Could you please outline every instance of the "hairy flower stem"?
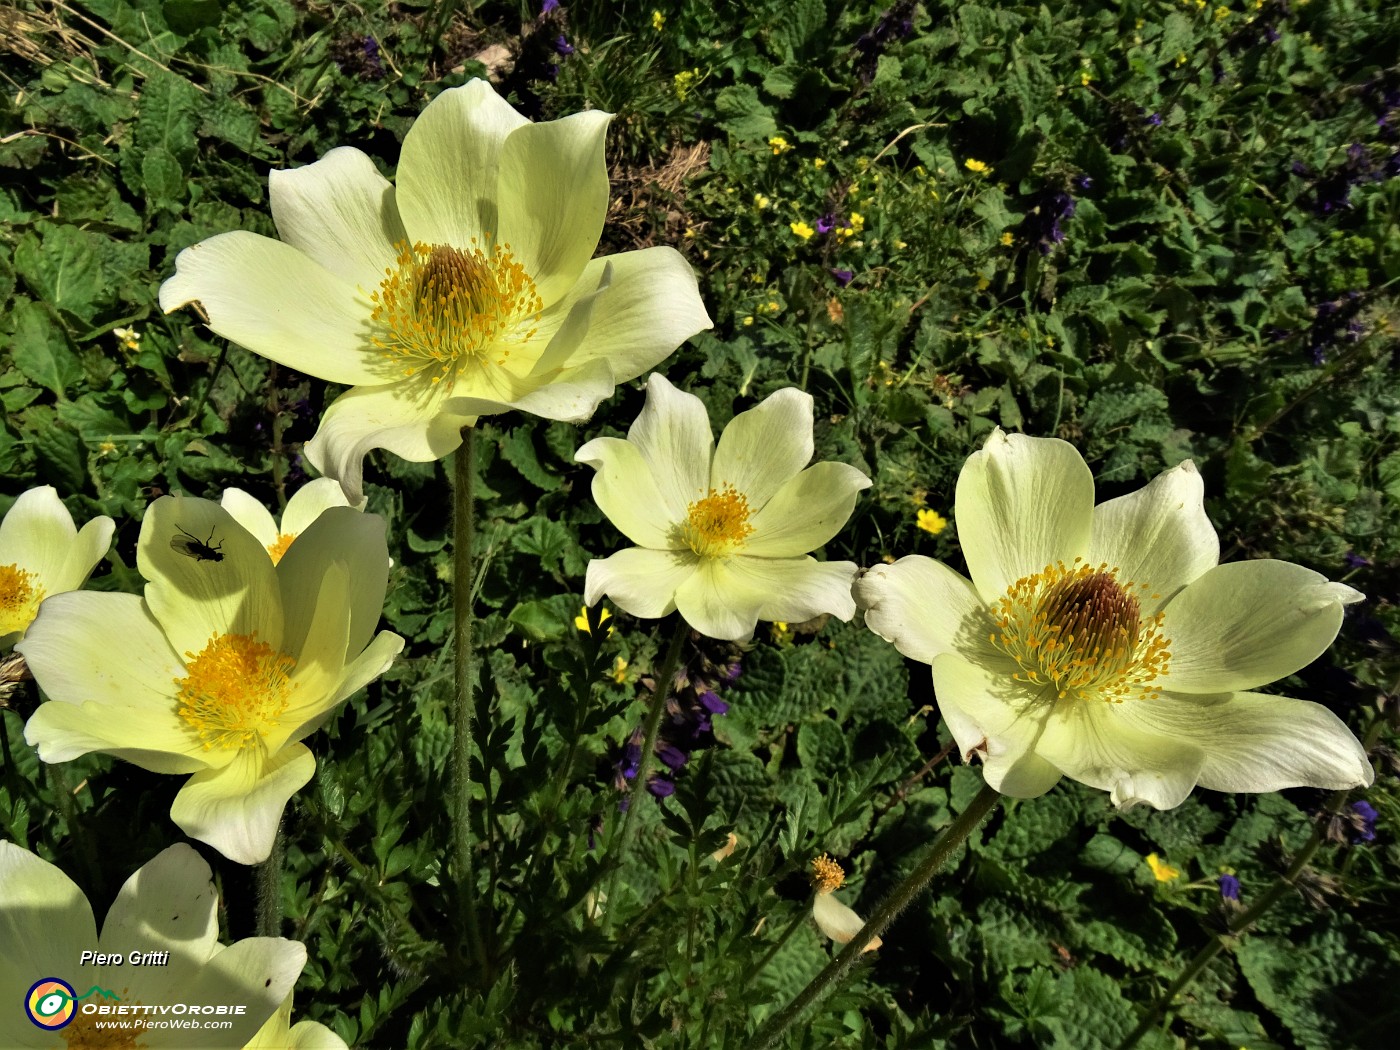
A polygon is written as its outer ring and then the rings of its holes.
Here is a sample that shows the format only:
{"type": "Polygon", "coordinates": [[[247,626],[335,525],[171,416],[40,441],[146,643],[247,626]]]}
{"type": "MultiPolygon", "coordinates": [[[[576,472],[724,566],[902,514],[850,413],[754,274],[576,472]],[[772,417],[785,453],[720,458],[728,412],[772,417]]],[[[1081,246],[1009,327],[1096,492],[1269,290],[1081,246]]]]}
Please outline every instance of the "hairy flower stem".
{"type": "Polygon", "coordinates": [[[790,1004],[769,1019],[758,1032],[752,1043],[753,1050],[765,1050],[773,1045],[807,1008],[835,989],[859,959],[866,945],[883,934],[895,917],[921,893],[933,876],[950,858],[1002,798],[997,791],[986,784],[967,807],[936,839],[923,861],[880,904],[858,933],[808,984],[790,1004]]]}
{"type": "Polygon", "coordinates": [[[460,914],[475,961],[484,972],[486,960],[475,905],[477,893],[473,873],[473,846],[470,821],[472,732],[473,728],[475,671],[473,645],[473,608],[475,515],[474,486],[476,472],[475,427],[468,426],[462,429],[462,443],[454,458],[454,528],[453,537],[454,663],[453,742],[451,771],[452,813],[452,860],[460,914]]]}
{"type": "MultiPolygon", "coordinates": [[[[1244,933],[1267,911],[1294,888],[1298,878],[1323,842],[1328,818],[1340,812],[1351,790],[1343,789],[1330,795],[1323,809],[1324,817],[1317,821],[1310,836],[1294,857],[1286,872],[1273,882],[1252,905],[1242,911],[1229,922],[1226,932],[1213,937],[1202,947],[1129,1035],[1119,1045],[1117,1050],[1130,1050],[1154,1027],[1168,1010],[1178,994],[1187,987],[1224,948],[1244,933]]],[[[1370,727],[1362,742],[1368,754],[1379,739],[1384,723],[1384,719],[1378,719],[1370,727]]]]}
{"type": "Polygon", "coordinates": [[[255,917],[256,934],[260,937],[282,937],[283,906],[281,888],[281,877],[285,854],[285,840],[279,825],[270,853],[266,860],[254,866],[256,916],[255,917]]]}
{"type": "MultiPolygon", "coordinates": [[[[613,900],[619,872],[630,844],[630,833],[636,813],[645,794],[647,779],[654,762],[654,749],[667,699],[673,689],[683,644],[690,632],[690,626],[678,615],[676,626],[655,679],[655,687],[645,726],[639,769],[627,796],[627,807],[615,843],[609,849],[612,872],[608,882],[607,899],[613,900]]],[[[604,911],[602,925],[606,929],[611,911],[604,911]]]]}

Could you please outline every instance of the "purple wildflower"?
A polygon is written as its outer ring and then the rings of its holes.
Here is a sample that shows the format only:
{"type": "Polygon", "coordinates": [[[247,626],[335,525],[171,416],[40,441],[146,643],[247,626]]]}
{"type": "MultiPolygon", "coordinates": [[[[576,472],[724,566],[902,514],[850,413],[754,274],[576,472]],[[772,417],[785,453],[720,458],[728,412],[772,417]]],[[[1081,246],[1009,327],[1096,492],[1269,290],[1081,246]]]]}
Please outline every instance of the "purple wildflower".
{"type": "Polygon", "coordinates": [[[1219,889],[1222,899],[1238,902],[1240,897],[1241,885],[1240,881],[1234,874],[1222,874],[1219,879],[1219,889]]]}
{"type": "Polygon", "coordinates": [[[575,49],[568,41],[564,34],[558,34],[553,43],[553,48],[556,54],[562,57],[566,57],[575,53],[575,49]]]}
{"type": "Polygon", "coordinates": [[[699,703],[712,715],[723,715],[727,713],[730,706],[725,702],[713,691],[705,690],[698,695],[699,703]]]}
{"type": "Polygon", "coordinates": [[[1344,556],[1344,561],[1347,566],[1351,568],[1362,568],[1372,565],[1371,560],[1357,554],[1350,549],[1344,556]]]}
{"type": "Polygon", "coordinates": [[[852,281],[854,277],[854,272],[848,269],[833,268],[828,271],[843,288],[848,286],[852,281]]]}
{"type": "Polygon", "coordinates": [[[658,748],[657,754],[661,761],[672,771],[679,770],[688,762],[688,755],[673,744],[665,744],[658,748]]]}
{"type": "Polygon", "coordinates": [[[859,55],[855,65],[857,75],[863,83],[868,84],[874,79],[880,55],[894,42],[906,38],[913,32],[913,17],[916,5],[914,0],[899,0],[883,13],[874,26],[856,41],[855,48],[859,55]]]}
{"type": "Polygon", "coordinates": [[[1353,844],[1366,843],[1374,841],[1376,824],[1378,817],[1377,811],[1366,800],[1359,800],[1351,804],[1350,809],[1352,813],[1353,835],[1352,840],[1353,844]]]}
{"type": "Polygon", "coordinates": [[[837,217],[832,213],[827,213],[818,219],[815,227],[817,232],[823,234],[829,234],[835,229],[838,223],[837,217]]]}
{"type": "Polygon", "coordinates": [[[654,797],[663,798],[671,796],[675,790],[675,784],[669,779],[659,773],[650,775],[647,785],[647,789],[654,797]]]}
{"type": "Polygon", "coordinates": [[[543,0],[541,10],[541,14],[548,14],[559,8],[559,0],[543,0]]]}

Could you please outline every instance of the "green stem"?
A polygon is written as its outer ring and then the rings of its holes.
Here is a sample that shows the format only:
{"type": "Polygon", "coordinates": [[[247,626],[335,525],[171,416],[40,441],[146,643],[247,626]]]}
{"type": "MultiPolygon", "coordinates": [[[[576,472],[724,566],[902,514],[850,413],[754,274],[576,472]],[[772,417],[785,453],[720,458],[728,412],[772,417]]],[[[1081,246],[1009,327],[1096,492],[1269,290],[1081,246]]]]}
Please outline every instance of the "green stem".
{"type": "Polygon", "coordinates": [[[471,761],[475,676],[473,644],[473,608],[475,512],[474,485],[476,470],[475,428],[469,426],[462,429],[462,443],[454,458],[454,499],[455,507],[453,540],[454,655],[453,744],[451,768],[453,873],[457,890],[462,920],[476,965],[485,970],[485,955],[475,906],[476,888],[473,872],[473,848],[470,813],[471,793],[471,761]]]}
{"type": "Polygon", "coordinates": [[[270,854],[266,860],[254,866],[256,901],[256,935],[262,937],[281,937],[283,913],[281,886],[281,877],[285,853],[285,839],[279,826],[270,854]]]}
{"type": "MultiPolygon", "coordinates": [[[[654,761],[654,749],[667,699],[673,688],[683,643],[690,633],[689,625],[678,615],[676,626],[655,679],[655,688],[645,727],[639,768],[627,797],[627,806],[621,827],[615,841],[617,847],[609,849],[612,872],[606,896],[609,902],[615,901],[614,895],[623,860],[630,846],[630,831],[645,792],[645,786],[654,761]]],[[[606,928],[614,908],[604,910],[602,925],[606,928]]]]}
{"type": "MultiPolygon", "coordinates": [[[[1299,876],[1323,843],[1327,822],[1324,816],[1317,821],[1308,839],[1294,857],[1286,872],[1273,882],[1253,904],[1239,913],[1229,922],[1225,933],[1214,936],[1202,947],[1129,1035],[1118,1045],[1118,1050],[1130,1050],[1164,1015],[1178,994],[1189,985],[1228,944],[1242,934],[1276,903],[1293,889],[1299,876]]],[[[1350,793],[1350,789],[1343,789],[1332,793],[1324,807],[1324,814],[1329,817],[1339,812],[1350,793]]],[[[1362,745],[1368,753],[1379,739],[1384,723],[1384,719],[1376,719],[1368,729],[1362,745]]]]}
{"type": "Polygon", "coordinates": [[[764,1050],[773,1045],[807,1008],[835,989],[858,960],[867,945],[885,932],[895,917],[921,893],[933,876],[951,857],[1000,800],[1002,795],[986,784],[962,813],[937,837],[924,861],[884,899],[859,932],[823,969],[788,1006],[770,1018],[759,1031],[752,1043],[753,1050],[764,1050]]]}

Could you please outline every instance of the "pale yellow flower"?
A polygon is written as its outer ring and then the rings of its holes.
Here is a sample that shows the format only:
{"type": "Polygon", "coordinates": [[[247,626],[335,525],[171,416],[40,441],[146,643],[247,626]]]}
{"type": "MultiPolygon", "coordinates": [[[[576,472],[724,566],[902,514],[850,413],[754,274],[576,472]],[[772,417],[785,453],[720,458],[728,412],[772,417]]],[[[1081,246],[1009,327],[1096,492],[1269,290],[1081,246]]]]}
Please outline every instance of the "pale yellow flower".
{"type": "Polygon", "coordinates": [[[391,632],[373,633],[383,608],[389,566],[383,519],[340,506],[323,511],[275,566],[266,548],[218,504],[195,498],[161,497],[147,508],[137,547],[137,566],[148,582],[143,597],[121,593],[72,592],[48,599],[18,647],[48,698],[25,725],[25,738],[46,762],[64,762],[92,752],[112,754],[156,773],[193,774],[176,794],[170,816],[181,829],[239,863],[255,864],[268,858],[286,802],[315,773],[315,757],[301,741],[321,726],[344,700],[384,672],[405,644],[391,632]]]}
{"type": "Polygon", "coordinates": [[[768,139],[768,143],[774,156],[792,149],[790,144],[783,136],[773,136],[768,139]]]}
{"type": "Polygon", "coordinates": [[[254,937],[226,946],[219,943],[218,898],[209,866],[189,844],[176,844],[159,853],[125,881],[106,914],[100,936],[88,899],[63,871],[13,843],[0,841],[0,929],[4,930],[8,958],[0,966],[0,993],[7,1005],[0,1013],[0,1046],[39,1048],[144,1048],[148,1050],[216,1050],[246,1046],[269,1050],[342,1050],[343,1041],[258,1043],[258,1032],[288,999],[308,957],[303,944],[282,938],[254,937]],[[141,1025],[142,1018],[114,1012],[122,1003],[156,1008],[187,1004],[238,1004],[245,1012],[225,1016],[228,1027],[157,1028],[141,1025]],[[71,1012],[69,1023],[48,1031],[28,1017],[22,1004],[57,1023],[71,1012]],[[53,979],[51,995],[38,988],[32,1001],[27,991],[38,977],[53,979]],[[114,994],[115,1000],[99,995],[73,1003],[95,986],[114,994]],[[93,954],[119,958],[122,965],[96,964],[93,954]],[[114,1008],[106,1015],[79,1008],[90,1004],[114,1008]],[[131,962],[134,952],[152,961],[144,965],[131,962]]]}
{"type": "MultiPolygon", "coordinates": [[[[848,943],[864,928],[865,920],[847,906],[836,899],[833,892],[844,883],[844,872],[840,865],[824,853],[812,862],[812,877],[814,889],[813,918],[822,933],[842,946],[848,943]]],[[[878,949],[884,942],[877,936],[864,947],[863,953],[878,949]]]]}
{"type": "Polygon", "coordinates": [[[591,494],[608,518],[635,545],[588,564],[584,598],[590,606],[606,595],[616,606],[636,616],[658,618],[676,609],[691,627],[710,637],[735,641],[751,637],[758,620],[803,622],[825,613],[849,620],[855,609],[849,590],[857,567],[848,561],[818,561],[806,554],[829,542],[846,522],[869,479],[854,467],[833,461],[809,465],[813,453],[813,398],[794,388],[781,388],[755,407],[734,416],[715,443],[704,403],[655,374],[648,379],[646,405],[625,438],[598,437],[577,450],[576,459],[596,469],[591,494]]]}
{"type": "Polygon", "coordinates": [[[308,527],[325,511],[331,508],[349,506],[348,501],[339,483],[332,479],[324,478],[311,481],[299,488],[288,501],[279,523],[261,502],[242,490],[235,488],[225,489],[220,500],[221,506],[246,530],[262,543],[275,564],[280,561],[298,535],[308,527]]]}
{"type": "Polygon", "coordinates": [[[984,173],[990,170],[988,165],[984,162],[980,160],[970,158],[965,161],[965,167],[969,170],[975,173],[984,173]]]}
{"type": "Polygon", "coordinates": [[[439,93],[408,129],[392,185],[365,153],[338,147],[313,164],[270,173],[271,210],[281,241],[241,231],[218,235],[183,250],[158,296],[166,312],[199,302],[215,333],[292,369],[353,388],[333,402],[304,451],[314,466],[341,483],[351,504],[362,502],[362,459],[371,448],[385,448],[415,463],[441,459],[460,446],[462,430],[480,417],[515,409],[552,419],[582,422],[624,381],[644,373],[709,324],[690,265],[672,248],[660,246],[593,259],[608,207],[608,177],[603,148],[609,114],[590,111],[532,124],[480,79],[439,93]]]}
{"type": "Polygon", "coordinates": [[[111,519],[102,515],[92,519],[79,530],[52,485],[27,490],[15,499],[0,525],[0,648],[7,648],[21,639],[35,618],[43,601],[80,588],[110,547],[115,525],[111,519]]]}
{"type": "Polygon", "coordinates": [[[986,783],[1005,794],[1028,799],[1045,793],[1064,775],[1110,793],[1113,804],[1175,808],[1197,786],[1233,793],[1310,786],[1335,790],[1370,785],[1375,774],[1359,741],[1335,714],[1318,704],[1252,690],[1298,671],[1327,650],[1343,620],[1343,607],[1364,596],[1309,569],[1271,558],[1218,565],[1219,541],[1203,509],[1204,483],[1190,460],[1166,471],[1137,491],[1095,506],[1093,476],[1077,451],[1068,443],[995,431],[961,469],[954,512],[970,580],[937,561],[916,555],[868,569],[853,588],[867,625],[909,657],[931,664],[938,707],[967,760],[980,756],[986,783]]]}

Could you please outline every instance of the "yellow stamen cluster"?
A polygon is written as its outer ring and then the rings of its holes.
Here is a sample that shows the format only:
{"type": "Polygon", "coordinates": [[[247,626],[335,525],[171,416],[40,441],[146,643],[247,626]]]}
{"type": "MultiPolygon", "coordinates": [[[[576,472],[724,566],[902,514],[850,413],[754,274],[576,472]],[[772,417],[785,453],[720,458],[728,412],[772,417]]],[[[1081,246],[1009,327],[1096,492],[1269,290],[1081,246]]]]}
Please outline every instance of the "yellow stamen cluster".
{"type": "Polygon", "coordinates": [[[820,894],[829,893],[839,888],[844,883],[844,872],[840,865],[826,854],[823,854],[812,861],[812,880],[815,891],[820,894]]]}
{"type": "MultiPolygon", "coordinates": [[[[79,1011],[68,1026],[59,1033],[63,1038],[68,1050],[137,1050],[146,1044],[138,1038],[146,1033],[133,1018],[116,1018],[94,1014],[84,1014],[79,1011]]],[[[129,1006],[142,1006],[141,1000],[130,1000],[123,997],[120,1001],[129,1006]]],[[[107,996],[99,996],[103,1002],[107,996]]]]}
{"type": "Polygon", "coordinates": [[[372,342],[395,364],[402,364],[404,376],[428,373],[432,384],[453,378],[461,367],[474,363],[504,364],[510,353],[510,343],[528,341],[536,329],[523,327],[537,319],[543,305],[532,278],[515,259],[508,245],[496,245],[488,253],[474,241],[468,250],[449,246],[399,243],[397,265],[385,270],[386,277],[370,298],[374,305],[370,318],[377,330],[372,342]]]}
{"type": "Polygon", "coordinates": [[[267,546],[267,550],[275,565],[278,564],[296,538],[296,534],[280,533],[273,544],[267,546]]]}
{"type": "Polygon", "coordinates": [[[1059,562],[1016,581],[990,609],[996,630],[989,635],[990,642],[1015,660],[1021,670],[1013,676],[1017,681],[1044,688],[1058,698],[1120,702],[1130,696],[1156,697],[1161,688],[1150,683],[1166,672],[1170,655],[1169,640],[1161,636],[1162,613],[1143,619],[1139,599],[1150,589],[1145,585],[1117,582],[1118,568],[1104,563],[1094,568],[1078,559],[1070,568],[1059,562]]]}
{"type": "Polygon", "coordinates": [[[38,585],[36,575],[14,564],[0,566],[0,635],[26,629],[33,620],[44,595],[43,589],[38,585]]]}
{"type": "Polygon", "coordinates": [[[681,535],[685,544],[697,555],[711,557],[725,555],[740,547],[754,529],[749,523],[751,513],[747,497],[727,483],[722,489],[711,488],[705,497],[690,504],[686,520],[681,527],[681,535]]]}
{"type": "Polygon", "coordinates": [[[204,749],[238,750],[256,744],[270,731],[287,708],[293,687],[290,679],[296,660],[249,635],[216,634],[199,654],[185,653],[187,677],[176,679],[178,714],[191,726],[203,742],[204,749]]]}

